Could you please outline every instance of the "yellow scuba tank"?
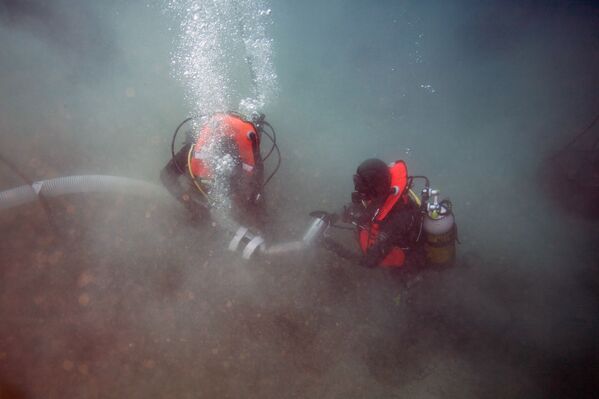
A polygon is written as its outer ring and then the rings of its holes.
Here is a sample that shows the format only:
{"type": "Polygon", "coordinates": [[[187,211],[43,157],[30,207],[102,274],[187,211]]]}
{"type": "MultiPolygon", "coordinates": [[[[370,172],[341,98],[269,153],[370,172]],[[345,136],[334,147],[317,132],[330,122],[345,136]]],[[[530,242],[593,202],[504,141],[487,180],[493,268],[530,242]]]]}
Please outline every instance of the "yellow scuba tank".
{"type": "Polygon", "coordinates": [[[427,212],[424,218],[423,224],[424,238],[424,247],[427,264],[431,266],[450,266],[455,262],[456,250],[457,230],[450,200],[444,200],[438,203],[438,196],[439,192],[436,190],[430,190],[431,201],[426,204],[427,212]]]}

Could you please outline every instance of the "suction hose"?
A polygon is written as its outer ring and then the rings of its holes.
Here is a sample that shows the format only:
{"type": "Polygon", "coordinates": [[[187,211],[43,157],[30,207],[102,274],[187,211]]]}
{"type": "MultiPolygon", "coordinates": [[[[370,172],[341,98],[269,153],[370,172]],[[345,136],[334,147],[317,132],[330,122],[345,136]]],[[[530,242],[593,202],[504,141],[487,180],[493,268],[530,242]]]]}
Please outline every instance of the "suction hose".
{"type": "Polygon", "coordinates": [[[230,242],[228,248],[232,251],[241,251],[243,259],[251,259],[257,253],[261,256],[268,257],[286,255],[306,250],[323,235],[326,230],[330,225],[326,215],[311,215],[314,219],[304,234],[301,240],[291,241],[267,246],[264,239],[259,235],[253,233],[246,227],[238,225],[223,215],[213,211],[211,214],[213,218],[221,227],[225,227],[229,232],[233,234],[233,238],[230,242]]]}
{"type": "MultiPolygon", "coordinates": [[[[161,186],[140,180],[125,177],[102,175],[81,175],[77,176],[69,176],[33,182],[31,185],[25,185],[0,192],[0,211],[36,201],[40,195],[44,198],[56,197],[67,194],[97,192],[115,192],[152,195],[165,195],[168,193],[161,186]]],[[[329,224],[324,216],[316,216],[301,240],[293,241],[267,246],[264,239],[259,235],[252,232],[247,228],[238,224],[220,210],[210,209],[211,217],[218,226],[233,235],[233,239],[229,242],[229,251],[241,251],[243,259],[250,259],[256,252],[266,256],[276,256],[305,250],[323,234],[329,224]]]]}
{"type": "Polygon", "coordinates": [[[78,176],[69,176],[52,179],[33,182],[31,185],[25,185],[3,191],[0,192],[0,210],[7,209],[35,201],[41,196],[44,198],[55,197],[67,194],[94,192],[124,192],[136,194],[158,194],[163,195],[167,193],[162,187],[145,181],[124,177],[104,175],[80,175],[78,176]]]}

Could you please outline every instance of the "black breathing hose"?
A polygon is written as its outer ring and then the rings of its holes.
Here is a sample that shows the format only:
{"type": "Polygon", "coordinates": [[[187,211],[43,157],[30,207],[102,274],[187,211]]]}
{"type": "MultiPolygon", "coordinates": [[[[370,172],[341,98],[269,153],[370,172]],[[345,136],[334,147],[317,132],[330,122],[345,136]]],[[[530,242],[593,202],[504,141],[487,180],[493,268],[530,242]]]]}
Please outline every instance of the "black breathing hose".
{"type": "Polygon", "coordinates": [[[270,139],[273,144],[266,156],[263,159],[263,161],[266,161],[270,156],[277,145],[276,142],[276,133],[273,127],[267,121],[263,121],[262,124],[263,125],[267,126],[271,131],[272,132],[272,136],[267,132],[263,129],[260,130],[270,139]]]}
{"type": "Polygon", "coordinates": [[[174,131],[171,143],[171,153],[172,159],[175,165],[179,171],[181,173],[185,173],[185,172],[180,166],[177,162],[174,147],[177,135],[182,126],[189,122],[189,121],[194,119],[194,117],[188,117],[178,125],[175,131],[174,131]]]}
{"type": "Polygon", "coordinates": [[[270,181],[278,171],[281,164],[281,155],[280,150],[276,141],[276,133],[274,129],[268,122],[264,121],[263,124],[269,127],[272,133],[272,137],[265,129],[261,129],[262,133],[263,133],[270,139],[273,144],[270,150],[266,156],[265,155],[264,161],[269,158],[273,151],[276,150],[277,154],[277,163],[273,171],[265,181],[262,186],[263,189],[270,181]]]}

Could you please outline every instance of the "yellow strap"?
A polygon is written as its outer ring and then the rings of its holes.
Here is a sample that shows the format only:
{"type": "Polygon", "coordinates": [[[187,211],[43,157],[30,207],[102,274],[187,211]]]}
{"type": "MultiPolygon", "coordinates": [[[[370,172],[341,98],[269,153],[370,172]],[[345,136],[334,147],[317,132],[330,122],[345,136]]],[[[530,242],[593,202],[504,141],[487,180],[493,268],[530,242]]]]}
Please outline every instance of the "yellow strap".
{"type": "Polygon", "coordinates": [[[408,192],[408,193],[410,197],[417,205],[419,208],[421,205],[421,201],[419,197],[411,190],[413,189],[409,189],[408,192]]]}

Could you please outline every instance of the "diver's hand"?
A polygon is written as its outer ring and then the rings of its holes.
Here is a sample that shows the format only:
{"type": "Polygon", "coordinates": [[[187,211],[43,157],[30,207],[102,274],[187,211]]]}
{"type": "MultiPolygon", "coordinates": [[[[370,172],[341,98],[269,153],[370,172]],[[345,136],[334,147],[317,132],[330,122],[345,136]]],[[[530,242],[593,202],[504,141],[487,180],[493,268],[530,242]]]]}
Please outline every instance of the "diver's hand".
{"type": "Polygon", "coordinates": [[[342,220],[345,223],[358,223],[362,222],[366,214],[365,209],[362,205],[351,203],[343,207],[342,220]]]}
{"type": "Polygon", "coordinates": [[[335,225],[339,219],[340,218],[338,214],[336,213],[329,213],[327,218],[326,220],[328,221],[329,225],[335,225]]]}
{"type": "Polygon", "coordinates": [[[339,219],[339,215],[335,213],[329,213],[325,211],[319,211],[314,211],[309,214],[312,218],[322,219],[326,224],[331,225],[335,224],[338,220],[339,219]]]}
{"type": "Polygon", "coordinates": [[[206,204],[206,203],[199,199],[194,195],[192,195],[185,193],[181,196],[181,201],[186,209],[188,210],[191,215],[191,221],[198,222],[210,219],[209,214],[209,209],[206,204]]]}

